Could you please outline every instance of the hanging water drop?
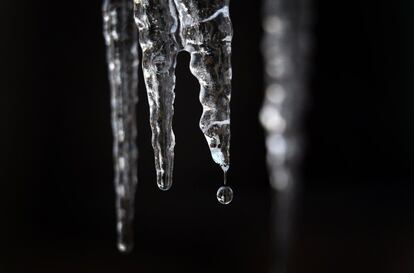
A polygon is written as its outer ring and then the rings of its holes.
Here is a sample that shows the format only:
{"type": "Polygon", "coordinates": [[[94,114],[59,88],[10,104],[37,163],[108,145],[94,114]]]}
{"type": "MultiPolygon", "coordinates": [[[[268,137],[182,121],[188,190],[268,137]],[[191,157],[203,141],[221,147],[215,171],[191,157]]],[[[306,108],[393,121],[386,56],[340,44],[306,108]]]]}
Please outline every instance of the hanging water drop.
{"type": "Polygon", "coordinates": [[[233,190],[228,186],[227,185],[227,171],[225,171],[223,172],[224,176],[224,186],[223,186],[220,188],[218,190],[216,195],[219,202],[224,205],[227,205],[231,203],[233,199],[233,190]]]}
{"type": "Polygon", "coordinates": [[[226,205],[230,204],[232,202],[233,198],[233,190],[228,186],[223,186],[219,188],[217,192],[217,199],[221,204],[226,205]]]}

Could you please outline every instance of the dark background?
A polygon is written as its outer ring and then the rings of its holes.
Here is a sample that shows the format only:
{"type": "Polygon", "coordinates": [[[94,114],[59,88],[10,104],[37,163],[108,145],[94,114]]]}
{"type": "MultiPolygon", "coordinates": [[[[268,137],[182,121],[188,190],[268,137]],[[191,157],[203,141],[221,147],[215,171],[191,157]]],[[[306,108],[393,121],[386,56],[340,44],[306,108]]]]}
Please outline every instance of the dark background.
{"type": "MultiPolygon", "coordinates": [[[[215,193],[222,182],[222,172],[211,160],[207,146],[198,126],[201,109],[198,100],[198,84],[188,70],[188,54],[180,54],[177,72],[175,130],[177,141],[174,185],[170,193],[160,192],[156,187],[145,91],[141,80],[138,110],[140,159],[136,211],[136,248],[130,256],[119,255],[116,249],[110,113],[110,102],[101,25],[100,1],[75,1],[3,1],[1,6],[0,37],[1,77],[0,96],[0,160],[1,198],[0,273],[63,272],[183,272],[266,272],[274,257],[270,249],[271,197],[265,165],[264,135],[257,119],[263,96],[263,70],[259,45],[261,40],[260,1],[232,1],[231,10],[235,31],[233,63],[234,72],[232,110],[232,163],[229,181],[235,191],[235,201],[225,208],[216,202],[215,193]]],[[[412,196],[414,143],[413,40],[412,34],[414,2],[409,0],[321,1],[315,2],[314,50],[309,89],[309,104],[304,123],[307,148],[301,174],[303,178],[289,264],[290,272],[323,273],[343,272],[408,273],[414,271],[414,202],[412,196]]]]}

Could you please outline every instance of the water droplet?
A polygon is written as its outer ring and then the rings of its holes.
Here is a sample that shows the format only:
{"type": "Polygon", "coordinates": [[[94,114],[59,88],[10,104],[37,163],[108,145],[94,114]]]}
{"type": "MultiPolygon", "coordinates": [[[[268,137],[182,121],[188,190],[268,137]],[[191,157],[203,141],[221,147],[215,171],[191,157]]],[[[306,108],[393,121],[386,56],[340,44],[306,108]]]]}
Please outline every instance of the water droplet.
{"type": "Polygon", "coordinates": [[[220,188],[219,189],[217,192],[217,198],[220,203],[224,205],[227,205],[231,203],[233,199],[233,191],[230,187],[226,186],[224,186],[220,188]]]}

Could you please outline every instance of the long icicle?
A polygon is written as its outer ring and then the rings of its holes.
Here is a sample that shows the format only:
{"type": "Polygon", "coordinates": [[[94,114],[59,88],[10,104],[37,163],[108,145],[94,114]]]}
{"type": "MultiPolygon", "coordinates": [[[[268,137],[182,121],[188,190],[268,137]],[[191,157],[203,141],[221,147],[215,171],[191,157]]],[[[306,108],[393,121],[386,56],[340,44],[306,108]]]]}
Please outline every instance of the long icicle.
{"type": "Polygon", "coordinates": [[[135,0],[135,19],[139,30],[140,42],[143,57],[142,58],[143,73],[146,85],[150,110],[150,123],[152,131],[152,143],[154,151],[158,187],[162,190],[169,190],[172,185],[174,158],[175,137],[172,129],[172,125],[174,110],[173,106],[175,97],[174,89],[175,87],[175,75],[176,59],[179,49],[179,45],[176,40],[175,34],[178,27],[178,23],[173,0],[135,0]]]}
{"type": "Polygon", "coordinates": [[[287,273],[290,238],[292,231],[296,197],[298,189],[298,181],[297,168],[301,155],[301,134],[302,114],[304,110],[304,103],[306,96],[307,70],[310,47],[309,28],[310,2],[313,0],[265,0],[263,10],[263,22],[264,34],[263,49],[266,77],[266,88],[264,104],[260,114],[260,120],[266,131],[267,158],[273,197],[272,207],[273,227],[272,246],[274,255],[272,259],[271,272],[280,273],[287,273]]]}
{"type": "Polygon", "coordinates": [[[122,252],[128,252],[132,250],[133,246],[133,232],[134,204],[137,181],[137,158],[138,152],[136,144],[137,129],[136,126],[136,112],[135,108],[138,100],[137,90],[138,82],[138,36],[133,18],[133,3],[129,0],[105,0],[103,6],[104,30],[104,35],[107,47],[107,57],[111,90],[112,122],[114,143],[113,147],[115,171],[116,208],[118,243],[118,249],[122,252]]]}

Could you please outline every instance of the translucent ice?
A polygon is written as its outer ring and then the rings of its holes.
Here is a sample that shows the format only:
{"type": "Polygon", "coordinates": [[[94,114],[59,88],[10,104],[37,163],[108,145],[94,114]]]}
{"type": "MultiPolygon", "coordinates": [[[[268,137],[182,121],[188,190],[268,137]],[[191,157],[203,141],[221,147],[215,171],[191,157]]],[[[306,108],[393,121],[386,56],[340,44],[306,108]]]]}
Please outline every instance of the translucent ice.
{"type": "Polygon", "coordinates": [[[221,166],[224,172],[227,172],[230,162],[229,150],[230,148],[230,102],[232,73],[231,64],[231,44],[233,33],[232,25],[229,14],[229,0],[175,0],[176,5],[179,15],[181,25],[180,32],[181,41],[184,49],[191,53],[191,60],[190,67],[191,71],[198,80],[200,85],[200,101],[203,107],[203,111],[200,123],[200,127],[206,137],[214,161],[221,166]]]}
{"type": "Polygon", "coordinates": [[[175,76],[176,58],[179,50],[179,46],[175,36],[178,25],[174,4],[172,0],[135,0],[135,18],[139,31],[140,43],[142,50],[142,64],[144,77],[147,89],[148,99],[150,107],[150,123],[152,131],[152,143],[154,151],[158,187],[163,190],[169,190],[172,184],[175,139],[172,127],[172,123],[174,111],[173,105],[175,96],[174,90],[175,86],[175,76]]]}
{"type": "Polygon", "coordinates": [[[136,189],[137,179],[137,156],[136,137],[137,133],[135,111],[135,106],[138,99],[137,94],[138,74],[138,39],[133,16],[133,2],[126,0],[105,0],[103,6],[104,30],[104,35],[107,47],[107,57],[110,83],[111,87],[112,122],[114,143],[113,147],[115,171],[116,204],[118,240],[118,247],[120,251],[127,252],[131,250],[133,246],[133,237],[134,197],[136,189]]]}
{"type": "Polygon", "coordinates": [[[230,106],[231,80],[232,76],[230,59],[231,54],[232,27],[229,15],[229,0],[135,0],[135,18],[139,29],[141,46],[143,53],[143,67],[150,107],[151,117],[151,126],[153,134],[153,144],[158,186],[164,190],[171,188],[172,178],[175,141],[172,126],[175,80],[175,74],[176,58],[179,51],[184,50],[191,54],[191,60],[190,69],[200,83],[200,100],[204,110],[199,125],[207,140],[214,161],[222,167],[223,171],[227,172],[229,165],[230,127],[230,106]]]}

